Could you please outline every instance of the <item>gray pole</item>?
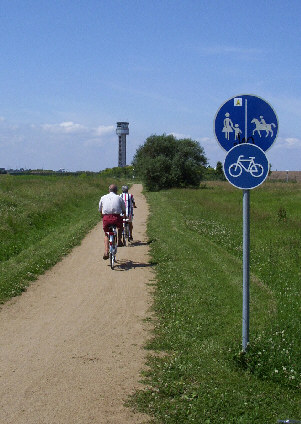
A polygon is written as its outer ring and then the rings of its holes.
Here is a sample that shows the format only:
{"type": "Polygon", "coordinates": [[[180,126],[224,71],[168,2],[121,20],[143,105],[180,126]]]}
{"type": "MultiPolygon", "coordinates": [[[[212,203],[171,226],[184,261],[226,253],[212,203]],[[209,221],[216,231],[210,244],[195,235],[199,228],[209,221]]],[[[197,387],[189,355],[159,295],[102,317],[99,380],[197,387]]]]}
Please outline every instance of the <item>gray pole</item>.
{"type": "Polygon", "coordinates": [[[249,269],[250,255],[250,190],[243,190],[243,306],[242,329],[242,347],[243,351],[246,351],[249,340],[249,277],[250,273],[249,269]]]}

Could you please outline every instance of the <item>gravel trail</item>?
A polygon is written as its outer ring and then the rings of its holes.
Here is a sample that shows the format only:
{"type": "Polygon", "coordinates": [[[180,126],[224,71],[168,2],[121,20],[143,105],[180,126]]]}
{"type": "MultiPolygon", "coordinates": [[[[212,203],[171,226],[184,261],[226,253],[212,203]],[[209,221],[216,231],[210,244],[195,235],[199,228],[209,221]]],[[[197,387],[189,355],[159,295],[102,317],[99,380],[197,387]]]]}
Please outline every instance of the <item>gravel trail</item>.
{"type": "Polygon", "coordinates": [[[134,226],[134,244],[118,249],[116,270],[110,270],[109,261],[103,261],[103,230],[100,222],[72,252],[30,286],[26,292],[5,304],[0,310],[0,399],[0,422],[7,424],[110,424],[145,423],[149,417],[134,413],[123,405],[128,396],[139,387],[140,371],[143,367],[146,353],[142,347],[150,334],[143,319],[148,316],[151,299],[148,283],[153,277],[148,261],[148,250],[146,234],[146,223],[148,210],[141,185],[135,184],[132,189],[136,202],[134,226]]]}

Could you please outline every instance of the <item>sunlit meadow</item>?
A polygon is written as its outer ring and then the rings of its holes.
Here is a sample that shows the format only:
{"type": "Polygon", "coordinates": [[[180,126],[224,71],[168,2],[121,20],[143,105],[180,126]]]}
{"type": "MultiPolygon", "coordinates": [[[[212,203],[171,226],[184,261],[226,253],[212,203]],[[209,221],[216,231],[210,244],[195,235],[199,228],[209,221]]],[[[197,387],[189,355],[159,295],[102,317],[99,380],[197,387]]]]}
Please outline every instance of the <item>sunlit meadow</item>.
{"type": "Polygon", "coordinates": [[[19,294],[28,286],[29,282],[53,265],[75,245],[79,243],[83,237],[99,220],[98,205],[99,198],[107,189],[107,181],[102,179],[97,175],[90,175],[82,174],[78,176],[23,176],[1,175],[0,180],[0,302],[19,294]]]}
{"type": "Polygon", "coordinates": [[[264,183],[261,187],[251,191],[251,276],[250,299],[250,344],[246,354],[241,352],[242,301],[242,191],[234,188],[227,182],[208,182],[198,190],[173,190],[147,194],[152,212],[148,228],[152,255],[158,281],[156,286],[154,310],[158,319],[154,321],[154,336],[148,347],[157,353],[150,355],[145,379],[148,389],[137,393],[135,398],[140,408],[156,417],[158,422],[171,423],[198,422],[211,423],[275,423],[278,419],[301,418],[300,376],[301,364],[300,334],[301,226],[301,185],[297,183],[264,183]]]}

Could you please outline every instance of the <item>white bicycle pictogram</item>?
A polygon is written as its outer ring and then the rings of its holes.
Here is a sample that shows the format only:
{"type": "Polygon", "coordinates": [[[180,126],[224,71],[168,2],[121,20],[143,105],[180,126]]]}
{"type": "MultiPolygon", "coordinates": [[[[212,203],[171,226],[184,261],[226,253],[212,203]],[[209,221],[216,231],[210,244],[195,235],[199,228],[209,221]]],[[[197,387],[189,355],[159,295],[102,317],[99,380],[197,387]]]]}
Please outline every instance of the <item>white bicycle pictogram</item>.
{"type": "Polygon", "coordinates": [[[229,168],[229,174],[233,177],[235,178],[240,176],[241,175],[243,170],[244,170],[248,173],[249,173],[254,177],[260,177],[264,174],[264,169],[262,165],[258,163],[255,163],[255,157],[244,158],[244,155],[240,155],[237,160],[237,162],[230,165],[229,168]]]}

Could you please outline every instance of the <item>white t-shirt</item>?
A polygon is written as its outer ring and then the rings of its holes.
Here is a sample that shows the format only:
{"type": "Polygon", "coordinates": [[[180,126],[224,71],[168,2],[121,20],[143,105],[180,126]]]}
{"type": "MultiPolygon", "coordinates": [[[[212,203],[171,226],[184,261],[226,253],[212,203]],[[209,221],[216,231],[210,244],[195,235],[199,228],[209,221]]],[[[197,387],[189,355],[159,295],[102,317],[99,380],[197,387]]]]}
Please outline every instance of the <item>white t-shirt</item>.
{"type": "Polygon", "coordinates": [[[99,204],[99,210],[103,215],[112,214],[118,214],[125,213],[126,211],[125,204],[122,198],[118,195],[113,192],[109,192],[111,193],[105,195],[101,197],[99,204]]]}

